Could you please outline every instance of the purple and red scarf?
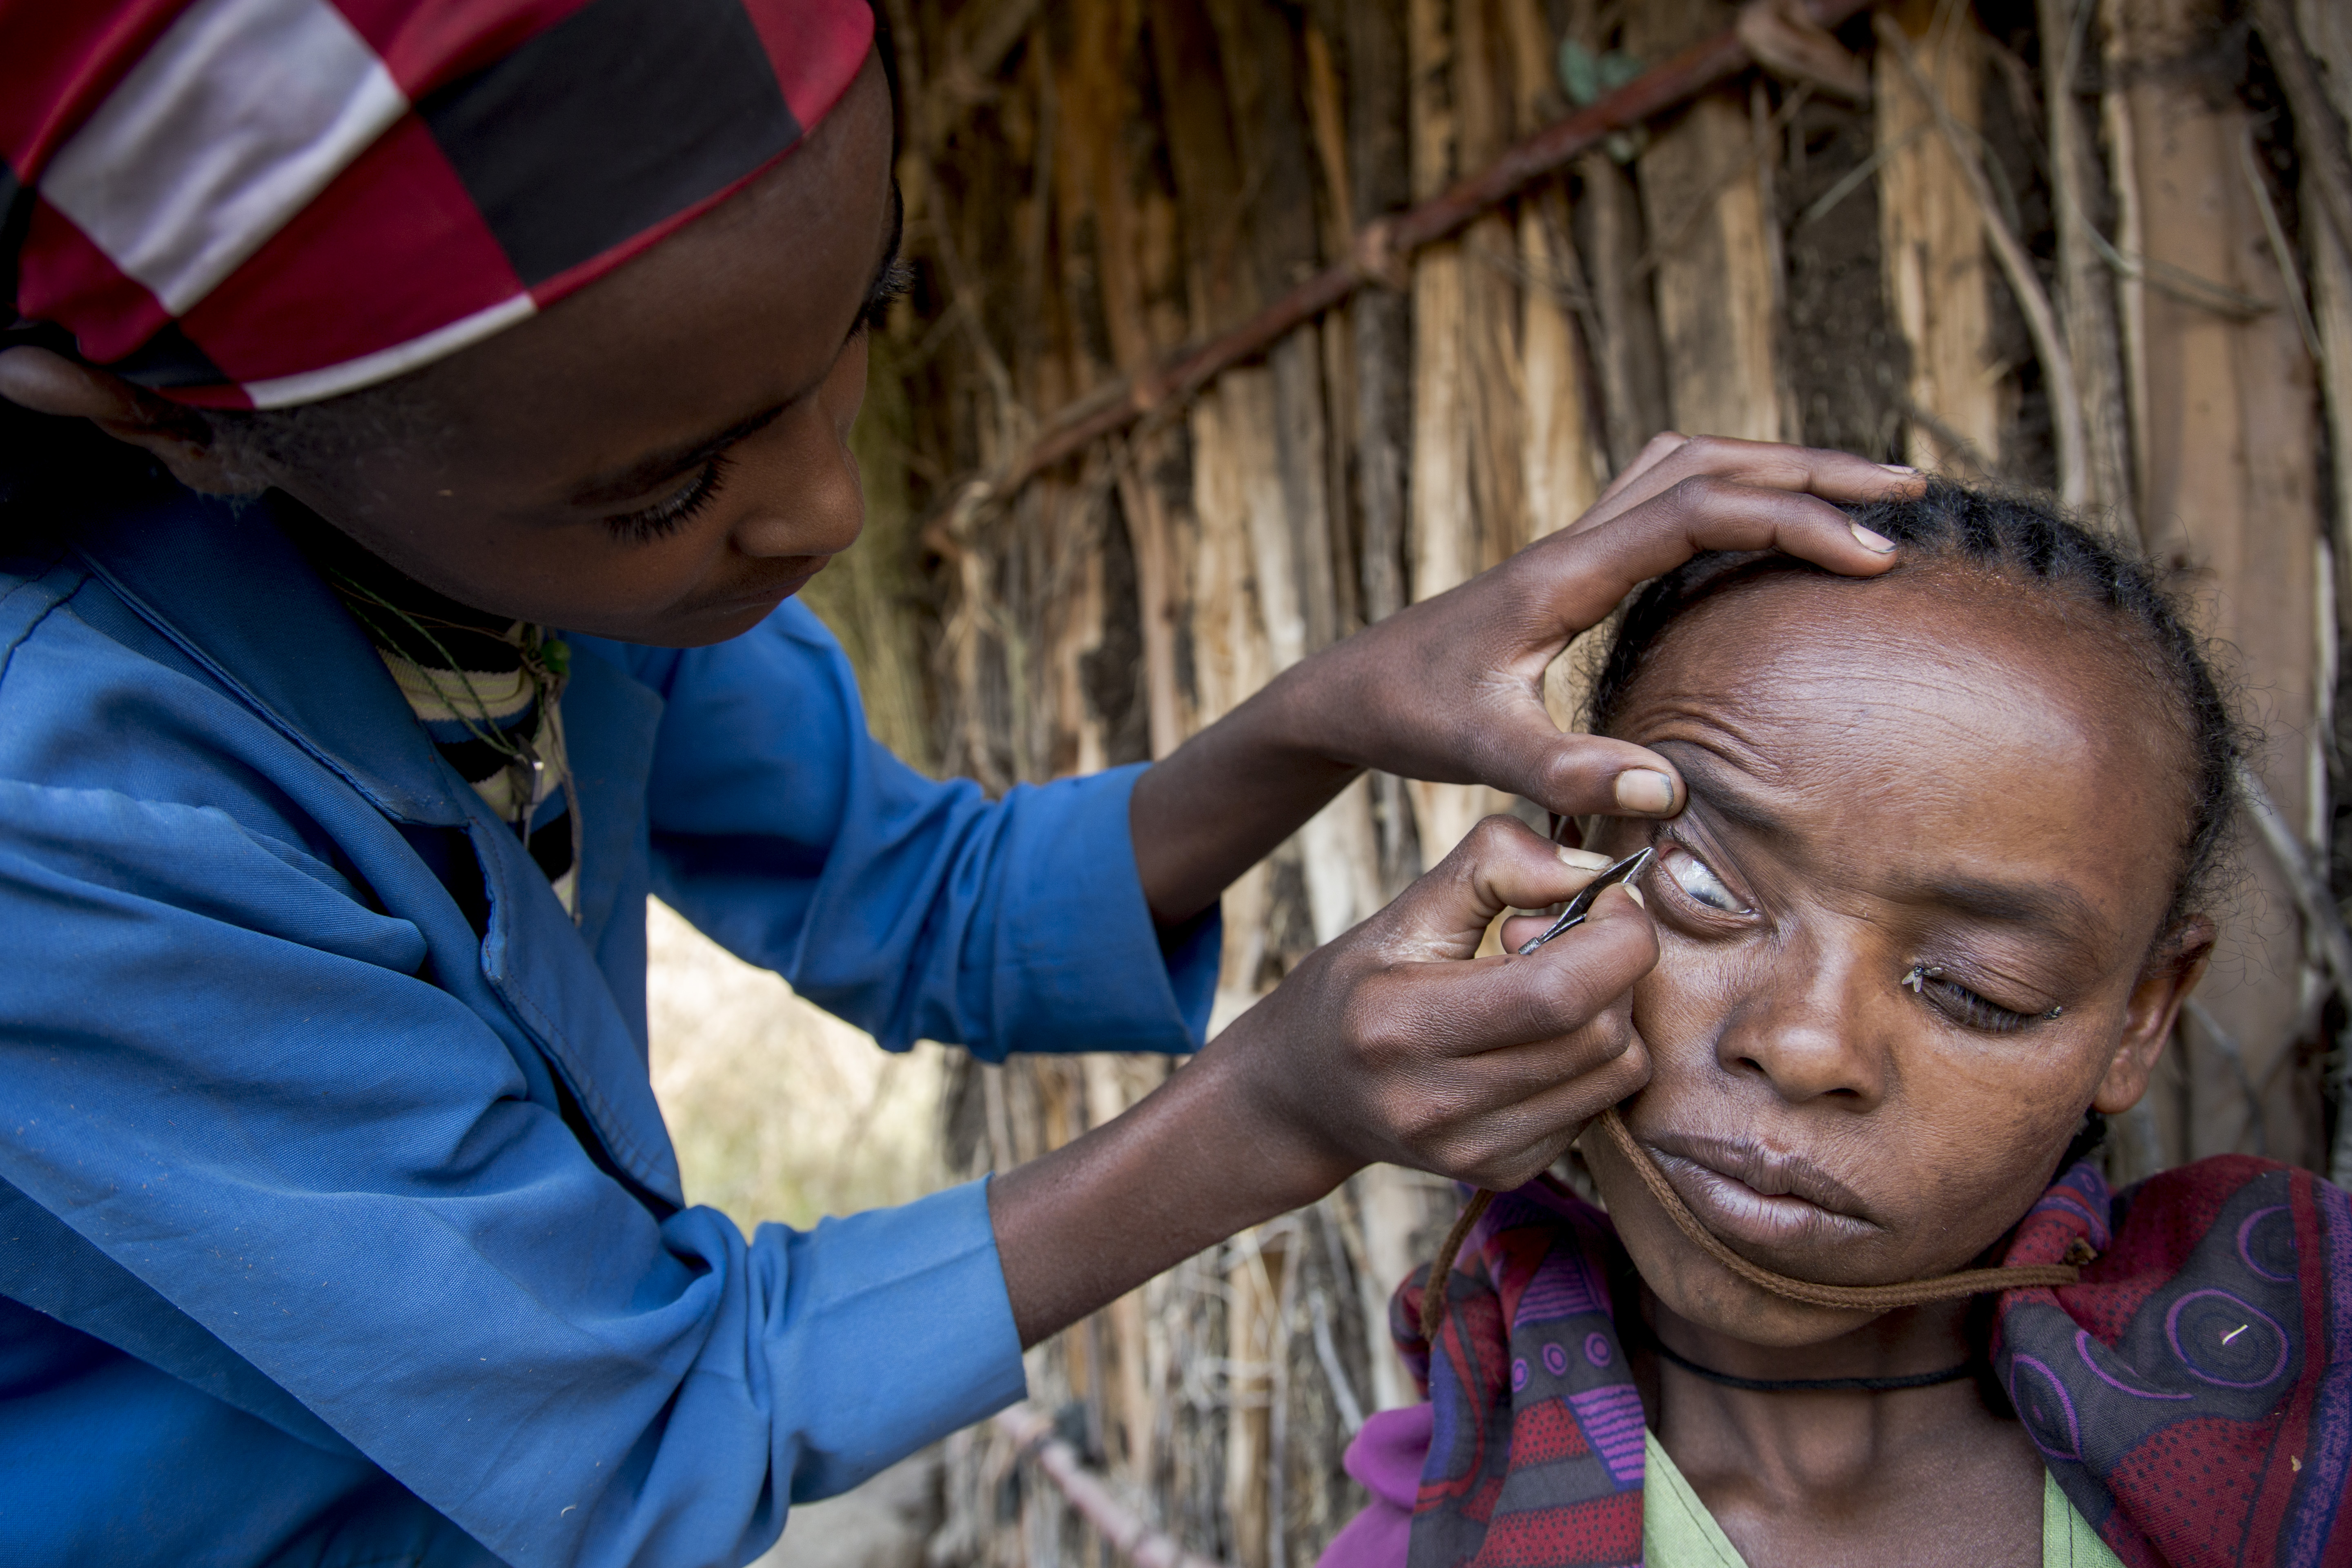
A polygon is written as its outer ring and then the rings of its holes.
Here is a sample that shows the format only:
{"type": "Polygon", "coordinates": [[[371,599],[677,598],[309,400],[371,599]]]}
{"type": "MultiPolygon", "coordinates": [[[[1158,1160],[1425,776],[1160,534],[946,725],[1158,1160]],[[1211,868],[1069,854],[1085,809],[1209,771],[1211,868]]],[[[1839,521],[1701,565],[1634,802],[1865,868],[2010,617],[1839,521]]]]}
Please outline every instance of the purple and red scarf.
{"type": "MultiPolygon", "coordinates": [[[[2058,1262],[2078,1238],[2098,1254],[2074,1288],[2007,1290],[1999,1298],[1990,1363],[2060,1487],[2126,1565],[2352,1566],[2352,1199],[2308,1172],[2232,1155],[2168,1172],[2116,1195],[2087,1163],[2068,1170],[2025,1216],[2001,1261],[2008,1267],[2058,1262]]],[[[1392,1303],[1392,1332],[1430,1398],[1428,1448],[1411,1521],[1412,1568],[1555,1568],[1638,1564],[1642,1558],[1644,1413],[1618,1331],[1612,1294],[1631,1268],[1604,1215],[1546,1177],[1495,1202],[1465,1247],[1436,1344],[1420,1335],[1421,1279],[1407,1282],[1392,1303]]]]}

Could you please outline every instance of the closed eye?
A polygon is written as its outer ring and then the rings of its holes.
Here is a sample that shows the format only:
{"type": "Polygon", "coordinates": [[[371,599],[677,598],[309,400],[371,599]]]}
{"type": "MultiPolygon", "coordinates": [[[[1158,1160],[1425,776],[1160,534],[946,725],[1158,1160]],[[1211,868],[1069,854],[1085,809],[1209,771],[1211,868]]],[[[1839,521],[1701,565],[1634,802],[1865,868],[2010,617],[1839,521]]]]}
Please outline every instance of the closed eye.
{"type": "Polygon", "coordinates": [[[1908,983],[1911,989],[1945,1016],[1961,1026],[1985,1033],[2004,1034],[2015,1032],[2040,1016],[2006,1008],[1948,977],[1937,968],[1920,968],[1908,983]]]}
{"type": "Polygon", "coordinates": [[[707,508],[723,486],[730,462],[727,453],[716,453],[684,488],[652,507],[606,519],[606,526],[624,542],[642,544],[670,535],[707,508]]]}

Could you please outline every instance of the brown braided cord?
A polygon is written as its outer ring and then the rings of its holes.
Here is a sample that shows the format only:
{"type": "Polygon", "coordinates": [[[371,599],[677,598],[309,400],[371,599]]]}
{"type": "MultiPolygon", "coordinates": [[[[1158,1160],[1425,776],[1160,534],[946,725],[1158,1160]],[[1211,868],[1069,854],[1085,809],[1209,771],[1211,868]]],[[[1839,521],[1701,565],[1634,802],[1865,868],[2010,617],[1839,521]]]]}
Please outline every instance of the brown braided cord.
{"type": "Polygon", "coordinates": [[[1444,1318],[1448,1297],[1447,1285],[1459,1252],[1470,1232],[1496,1195],[1493,1191],[1482,1188],[1473,1193],[1441,1244],[1423,1288],[1420,1316],[1423,1340],[1434,1346],[1444,1318]]]}
{"type": "MultiPolygon", "coordinates": [[[[2079,1268],[2067,1264],[1970,1269],[1904,1284],[1879,1286],[1838,1286],[1801,1280],[1769,1270],[1735,1253],[1693,1215],[1647,1152],[1635,1141],[1613,1105],[1596,1121],[1674,1223],[1695,1245],[1736,1276],[1759,1288],[1790,1300],[1824,1308],[1877,1312],[2011,1289],[2070,1287],[2079,1282],[2079,1268]]],[[[1474,1194],[1441,1244],[1423,1289],[1420,1316],[1423,1339],[1435,1344],[1448,1299],[1445,1287],[1462,1247],[1496,1194],[1483,1188],[1474,1194]]]]}
{"type": "Polygon", "coordinates": [[[1825,1308],[1877,1312],[2011,1289],[2073,1286],[2079,1281],[2079,1268],[2066,1264],[1969,1269],[1903,1284],[1878,1286],[1837,1286],[1801,1280],[1766,1269],[1732,1251],[1692,1214],[1654,1162],[1635,1141],[1614,1106],[1602,1112],[1597,1121],[1661,1206],[1690,1240],[1729,1271],[1755,1286],[1793,1300],[1825,1308]]]}

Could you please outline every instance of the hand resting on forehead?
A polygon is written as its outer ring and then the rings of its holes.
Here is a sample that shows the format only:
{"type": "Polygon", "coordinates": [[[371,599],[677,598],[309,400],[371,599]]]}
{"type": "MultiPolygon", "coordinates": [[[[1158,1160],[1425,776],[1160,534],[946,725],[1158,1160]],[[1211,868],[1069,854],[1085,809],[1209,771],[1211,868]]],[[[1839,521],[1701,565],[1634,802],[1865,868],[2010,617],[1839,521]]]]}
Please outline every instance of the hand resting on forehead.
{"type": "MultiPolygon", "coordinates": [[[[1687,784],[1688,806],[1671,820],[1602,819],[1591,847],[1614,858],[1654,847],[1643,889],[1660,956],[1633,990],[1632,1018],[1652,1075],[1618,1110],[1631,1137],[1581,1140],[1602,1213],[1548,1177],[1499,1199],[1472,1231],[1424,1340],[1420,1278],[1400,1291],[1399,1343],[1433,1393],[1436,1442],[1422,1458],[1409,1560],[1436,1564],[1577,1518],[1555,1563],[1692,1562],[2037,1563],[2069,1541],[2076,1561],[2267,1562],[2287,1533],[2333,1540],[2346,1459],[2306,1426],[2342,1347],[2301,1340],[2301,1324],[2346,1312],[2344,1283],[2326,1263],[2352,1229],[2344,1194],[2305,1173],[2240,1157],[2199,1163],[2111,1199],[2091,1152],[2108,1118],[2137,1105],[2214,938],[2204,910],[2231,806],[2237,731],[2197,641],[2146,569],[2108,543],[2027,503],[1932,484],[1922,496],[1856,509],[1859,522],[1897,542],[1899,563],[1875,579],[1836,578],[1780,556],[1704,556],[1647,586],[1625,614],[1593,687],[1589,728],[1665,755],[1687,784]],[[1791,1283],[1885,1288],[1981,1267],[2083,1264],[2079,1282],[1876,1311],[1815,1306],[1727,1268],[1721,1249],[1791,1283]],[[2184,1509],[2200,1475],[2252,1476],[2246,1507],[2184,1509]]],[[[1398,1560],[1399,1526],[1376,1504],[1325,1561],[1398,1560]]],[[[1397,1420],[1364,1441],[1360,1468],[1396,1458],[1397,1420]]]]}

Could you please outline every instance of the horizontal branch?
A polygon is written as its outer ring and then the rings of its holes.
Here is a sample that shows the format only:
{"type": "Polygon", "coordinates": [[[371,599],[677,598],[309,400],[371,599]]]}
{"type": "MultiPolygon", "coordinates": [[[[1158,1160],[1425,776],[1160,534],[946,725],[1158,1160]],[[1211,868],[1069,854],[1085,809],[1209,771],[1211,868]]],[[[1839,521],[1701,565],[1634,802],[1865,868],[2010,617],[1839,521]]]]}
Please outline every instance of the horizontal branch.
{"type": "Polygon", "coordinates": [[[1186,1552],[1168,1536],[1150,1529],[1134,1510],[1118,1499],[1102,1479],[1086,1468],[1073,1447],[1056,1436],[1053,1421],[1031,1405],[1016,1405],[992,1416],[992,1424],[1044,1472],[1076,1512],[1098,1532],[1113,1551],[1141,1568],[1225,1568],[1222,1564],[1186,1552]]]}
{"type": "MultiPolygon", "coordinates": [[[[1048,416],[1031,443],[995,471],[967,483],[954,506],[966,516],[1004,500],[1042,471],[1082,453],[1091,444],[1155,413],[1189,399],[1226,369],[1258,359],[1296,328],[1339,305],[1369,283],[1401,289],[1406,280],[1405,264],[1418,250],[1458,234],[1478,217],[1559,172],[1613,132],[1632,128],[1697,97],[1757,62],[1737,26],[1704,39],[1592,103],[1510,146],[1493,162],[1417,205],[1370,221],[1356,233],[1347,258],[1311,276],[1239,324],[1213,337],[1177,349],[1146,371],[1110,383],[1048,416]]],[[[1834,27],[1863,8],[1868,0],[1803,0],[1803,12],[1822,27],[1834,27]]]]}

